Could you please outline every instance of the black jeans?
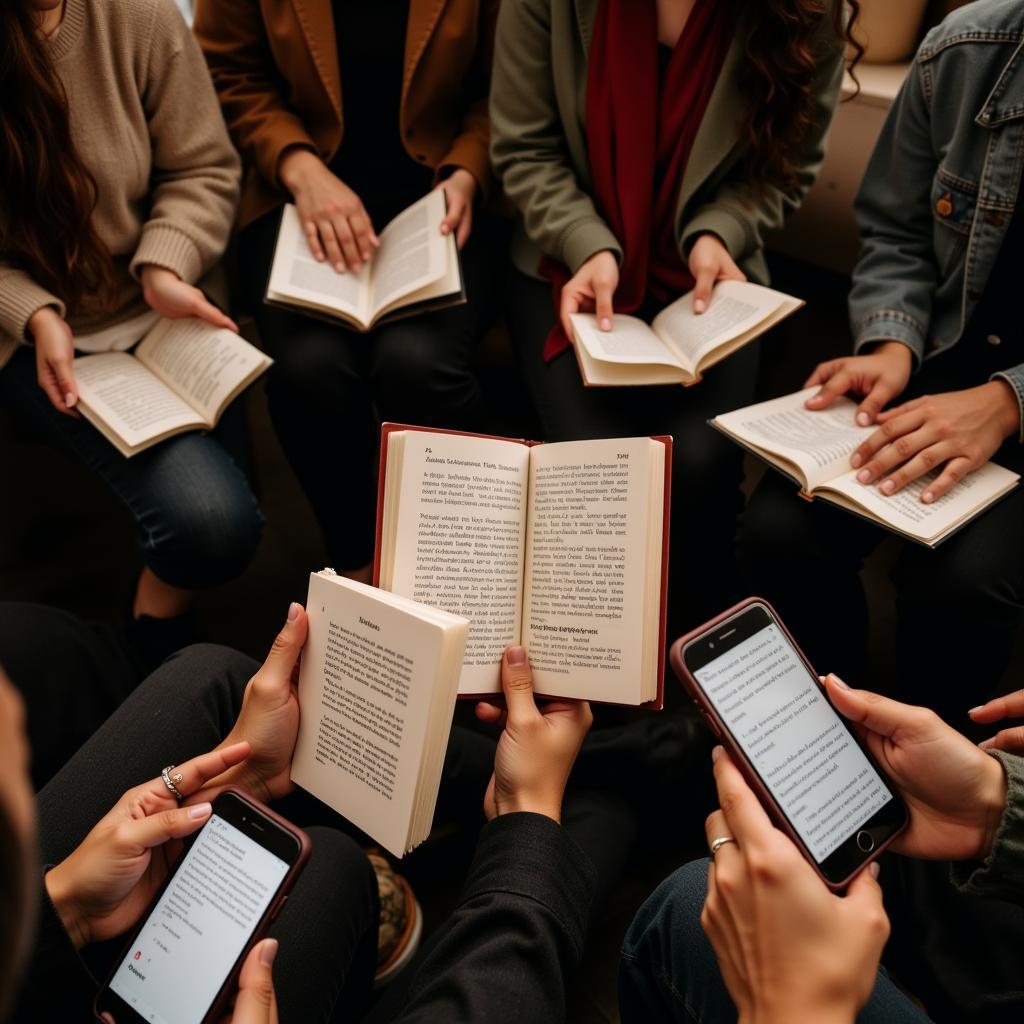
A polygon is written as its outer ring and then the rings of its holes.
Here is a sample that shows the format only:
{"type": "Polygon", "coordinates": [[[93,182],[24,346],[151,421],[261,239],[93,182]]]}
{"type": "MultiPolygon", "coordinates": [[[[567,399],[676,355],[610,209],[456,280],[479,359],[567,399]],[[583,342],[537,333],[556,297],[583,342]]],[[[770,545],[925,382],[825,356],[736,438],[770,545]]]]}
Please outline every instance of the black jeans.
{"type": "MultiPolygon", "coordinates": [[[[961,731],[972,732],[967,710],[994,695],[1007,664],[1024,608],[1024,489],[1018,488],[933,550],[904,540],[892,571],[897,597],[896,698],[932,707],[961,731]]],[[[739,554],[751,591],[771,600],[819,671],[834,671],[853,685],[871,686],[867,673],[868,606],[859,573],[867,556],[890,534],[882,528],[822,501],[800,501],[793,483],[770,469],[747,505],[740,532],[739,554]]],[[[928,362],[911,384],[906,397],[962,389],[984,383],[992,372],[1016,361],[1013,355],[976,339],[928,362]]],[[[995,462],[1024,473],[1024,450],[1014,436],[994,455],[995,462]]]]}
{"type": "MultiPolygon", "coordinates": [[[[38,795],[40,853],[44,864],[55,864],[68,856],[127,789],[156,777],[164,765],[180,763],[216,747],[236,720],[245,686],[259,664],[238,652],[214,645],[196,645],[176,655],[143,682],[38,795]]],[[[281,943],[274,973],[281,1021],[297,1023],[358,1020],[368,997],[376,961],[379,910],[375,874],[359,845],[334,827],[305,827],[312,841],[312,856],[271,932],[281,943]]],[[[96,978],[104,978],[122,949],[123,938],[90,946],[83,952],[96,978]]],[[[281,810],[302,826],[290,806],[281,810]]]]}
{"type": "Polygon", "coordinates": [[[254,313],[264,347],[276,361],[268,376],[267,393],[274,428],[315,512],[336,570],[355,569],[369,562],[373,554],[376,495],[374,486],[379,420],[477,431],[484,424],[484,404],[471,361],[479,341],[495,316],[500,303],[500,280],[509,226],[480,214],[462,256],[467,299],[465,304],[396,321],[366,334],[264,304],[263,296],[275,245],[278,214],[273,212],[251,225],[241,235],[239,251],[247,301],[254,313]]]}
{"type": "Polygon", "coordinates": [[[735,531],[742,504],[742,451],[706,424],[714,415],[753,402],[758,355],[756,346],[748,346],[713,368],[702,382],[689,390],[676,386],[603,388],[585,388],[572,351],[563,352],[547,364],[541,356],[545,340],[556,319],[550,284],[512,270],[507,291],[507,315],[520,365],[549,441],[669,434],[674,437],[672,476],[669,613],[669,639],[697,625],[740,597],[734,554],[735,531]]]}
{"type": "Polygon", "coordinates": [[[27,731],[31,752],[31,773],[34,787],[39,790],[92,735],[142,679],[139,671],[131,660],[116,627],[89,624],[63,610],[30,602],[0,602],[0,665],[21,694],[25,704],[27,731]]]}

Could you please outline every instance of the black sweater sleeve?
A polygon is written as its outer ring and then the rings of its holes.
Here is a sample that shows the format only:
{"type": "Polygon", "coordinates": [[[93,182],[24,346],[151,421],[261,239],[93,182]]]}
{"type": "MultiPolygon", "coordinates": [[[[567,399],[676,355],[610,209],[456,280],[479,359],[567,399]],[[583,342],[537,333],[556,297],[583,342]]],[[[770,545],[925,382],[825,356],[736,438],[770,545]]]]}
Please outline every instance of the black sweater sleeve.
{"type": "Polygon", "coordinates": [[[565,1019],[565,978],[580,959],[594,883],[594,870],[586,856],[560,825],[539,814],[518,813],[499,816],[484,827],[459,905],[433,941],[431,949],[412,982],[405,1007],[396,1019],[403,1024],[427,1024],[465,1022],[495,1024],[557,1021],[565,1019]]]}

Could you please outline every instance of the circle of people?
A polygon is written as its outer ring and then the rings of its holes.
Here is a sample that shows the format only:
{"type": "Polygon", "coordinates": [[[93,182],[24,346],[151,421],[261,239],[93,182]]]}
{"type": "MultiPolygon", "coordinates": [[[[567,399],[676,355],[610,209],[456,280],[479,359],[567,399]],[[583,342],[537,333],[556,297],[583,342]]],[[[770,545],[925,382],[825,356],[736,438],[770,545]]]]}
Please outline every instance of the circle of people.
{"type": "MultiPolygon", "coordinates": [[[[845,685],[870,683],[863,564],[888,535],[876,524],[820,502],[795,502],[793,484],[771,471],[745,496],[743,452],[706,422],[755,399],[759,345],[739,349],[695,387],[585,387],[571,349],[572,315],[591,312],[604,331],[623,313],[649,318],[686,293],[701,316],[720,281],[768,282],[765,240],[801,203],[820,167],[848,63],[856,2],[675,0],[197,0],[190,26],[172,0],[10,0],[0,12],[0,403],[17,425],[92,472],[125,508],[137,532],[142,568],[116,666],[83,625],[64,613],[5,603],[0,687],[1,1018],[30,1021],[87,1019],[100,980],[224,786],[238,786],[308,827],[314,853],[277,923],[246,959],[228,1018],[236,1024],[278,1021],[558,1021],[567,1015],[567,986],[635,849],[640,788],[651,787],[662,818],[710,769],[719,805],[706,824],[713,856],[680,867],[644,901],[622,941],[617,991],[622,1021],[871,1022],[1020,1019],[1020,986],[971,975],[1007,937],[1024,931],[1024,729],[994,725],[1024,713],[1024,691],[999,696],[1024,602],[1024,491],[1014,491],[934,549],[900,540],[890,563],[898,618],[887,694],[845,685]],[[461,898],[395,983],[367,1009],[396,892],[400,933],[411,906],[404,881],[331,818],[312,814],[288,781],[299,716],[293,675],[308,631],[305,609],[294,603],[264,663],[192,638],[194,593],[235,579],[253,560],[264,520],[228,426],[177,434],[128,459],[80,413],[76,356],[130,348],[156,321],[194,318],[236,333],[235,310],[249,315],[272,364],[265,383],[272,426],[319,523],[334,568],[358,581],[371,579],[380,421],[484,432],[492,421],[473,364],[483,335],[502,319],[546,440],[673,435],[669,630],[675,637],[754,591],[771,600],[818,667],[835,669],[825,688],[909,807],[910,823],[883,862],[832,893],[770,818],[732,760],[678,709],[639,721],[575,701],[535,701],[528,652],[511,646],[501,664],[504,699],[479,705],[484,732],[454,728],[437,811],[481,831],[461,898]],[[284,205],[291,202],[317,274],[361,282],[391,219],[435,189],[446,201],[440,230],[460,248],[466,301],[357,330],[264,301],[284,205]],[[950,906],[973,955],[929,982],[922,935],[950,906]],[[915,1000],[879,965],[891,928],[912,949],[897,968],[915,1000]],[[76,652],[48,667],[17,657],[19,640],[76,652]],[[81,745],[47,724],[73,692],[81,745]],[[116,709],[81,695],[126,678],[116,709]],[[596,798],[573,787],[589,756],[596,798]],[[179,803],[158,773],[178,763],[179,803]],[[926,993],[956,990],[957,1009],[926,993]],[[51,690],[35,682],[61,667],[51,690]]],[[[1024,6],[1014,0],[978,0],[956,10],[924,37],[878,139],[854,205],[861,246],[848,297],[853,353],[805,367],[808,411],[824,416],[845,395],[867,436],[850,465],[885,497],[930,480],[922,501],[935,502],[990,460],[1023,472],[1024,339],[1014,286],[1024,259],[1021,204],[1024,6]]]]}

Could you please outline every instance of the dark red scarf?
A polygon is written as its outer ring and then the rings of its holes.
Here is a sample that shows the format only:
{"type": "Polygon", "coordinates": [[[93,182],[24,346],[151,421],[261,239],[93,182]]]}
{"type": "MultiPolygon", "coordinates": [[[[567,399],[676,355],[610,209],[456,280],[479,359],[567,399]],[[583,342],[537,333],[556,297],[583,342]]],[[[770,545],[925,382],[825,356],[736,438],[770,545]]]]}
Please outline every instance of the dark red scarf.
{"type": "MultiPolygon", "coordinates": [[[[616,312],[631,313],[641,307],[649,293],[664,303],[693,288],[694,281],[680,255],[675,232],[676,204],[687,161],[730,42],[730,5],[719,0],[697,0],[673,52],[660,89],[656,0],[600,0],[588,62],[586,127],[595,206],[624,249],[614,304],[616,312]]],[[[570,276],[564,266],[545,259],[540,271],[552,281],[557,317],[562,291],[570,276]]],[[[547,338],[543,354],[547,362],[569,346],[559,320],[547,338]]]]}

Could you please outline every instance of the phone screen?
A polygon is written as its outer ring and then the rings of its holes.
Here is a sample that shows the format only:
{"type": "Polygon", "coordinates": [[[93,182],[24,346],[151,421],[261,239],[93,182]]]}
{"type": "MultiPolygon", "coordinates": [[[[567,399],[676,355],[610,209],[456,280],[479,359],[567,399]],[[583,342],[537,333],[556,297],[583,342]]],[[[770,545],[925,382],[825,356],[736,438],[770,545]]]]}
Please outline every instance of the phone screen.
{"type": "Polygon", "coordinates": [[[756,607],[745,616],[758,614],[752,634],[741,638],[727,650],[691,671],[722,720],[819,866],[855,833],[865,854],[874,848],[877,838],[867,833],[862,841],[859,831],[895,798],[838,713],[833,709],[793,645],[764,609],[756,607]]]}
{"type": "Polygon", "coordinates": [[[194,840],[112,978],[109,987],[143,1019],[158,1024],[200,1024],[289,871],[290,864],[215,812],[194,840]]]}

